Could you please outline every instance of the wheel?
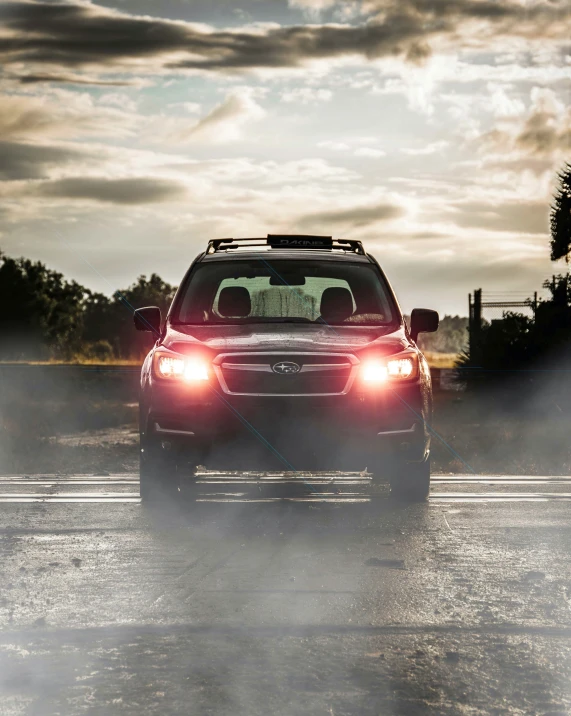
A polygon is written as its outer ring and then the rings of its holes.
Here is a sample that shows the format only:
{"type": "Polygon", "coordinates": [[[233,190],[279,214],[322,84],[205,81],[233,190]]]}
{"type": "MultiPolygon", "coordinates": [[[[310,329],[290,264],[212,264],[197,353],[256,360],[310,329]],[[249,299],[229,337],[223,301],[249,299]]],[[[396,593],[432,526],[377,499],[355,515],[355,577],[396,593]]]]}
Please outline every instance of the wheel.
{"type": "Polygon", "coordinates": [[[411,502],[423,502],[428,498],[430,490],[430,457],[427,457],[423,462],[417,463],[409,463],[403,462],[396,466],[390,477],[391,494],[401,500],[411,502]]]}
{"type": "Polygon", "coordinates": [[[160,441],[153,437],[141,442],[140,459],[140,495],[143,502],[153,502],[170,497],[175,497],[179,490],[179,478],[177,468],[176,452],[167,449],[169,445],[160,441]]]}

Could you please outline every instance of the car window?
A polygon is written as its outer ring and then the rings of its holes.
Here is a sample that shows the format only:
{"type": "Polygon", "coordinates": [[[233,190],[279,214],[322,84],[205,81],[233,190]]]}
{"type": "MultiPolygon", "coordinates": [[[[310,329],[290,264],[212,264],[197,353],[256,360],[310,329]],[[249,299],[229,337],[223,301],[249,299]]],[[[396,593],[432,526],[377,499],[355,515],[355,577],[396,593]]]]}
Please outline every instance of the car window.
{"type": "Polygon", "coordinates": [[[305,318],[311,321],[315,321],[319,318],[321,298],[325,289],[329,287],[341,287],[346,289],[351,295],[354,311],[355,303],[348,281],[342,279],[319,277],[308,277],[304,286],[292,286],[288,285],[272,286],[270,282],[270,276],[251,278],[240,277],[236,278],[226,278],[221,282],[213,304],[213,313],[219,317],[223,317],[218,310],[218,302],[221,291],[226,287],[241,286],[247,289],[251,298],[251,306],[250,317],[256,317],[305,318]]]}
{"type": "Polygon", "coordinates": [[[373,325],[391,323],[394,319],[388,290],[378,271],[372,265],[347,262],[316,260],[298,261],[272,260],[260,259],[204,262],[197,266],[178,299],[172,315],[172,322],[199,324],[287,321],[359,325],[373,325]]]}

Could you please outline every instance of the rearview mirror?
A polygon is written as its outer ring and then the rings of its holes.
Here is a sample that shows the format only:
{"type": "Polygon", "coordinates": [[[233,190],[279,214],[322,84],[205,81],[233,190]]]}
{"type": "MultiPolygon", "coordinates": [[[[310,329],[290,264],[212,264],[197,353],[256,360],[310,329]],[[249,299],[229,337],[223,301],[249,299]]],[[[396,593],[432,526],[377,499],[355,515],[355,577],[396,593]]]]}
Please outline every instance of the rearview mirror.
{"type": "Polygon", "coordinates": [[[273,286],[300,286],[305,285],[306,281],[305,276],[301,274],[275,274],[270,277],[270,285],[273,286]]]}
{"type": "Polygon", "coordinates": [[[439,316],[437,312],[433,310],[417,308],[411,312],[410,330],[412,339],[416,342],[419,333],[426,332],[434,332],[438,329],[439,323],[439,316]]]}
{"type": "Polygon", "coordinates": [[[142,331],[151,331],[158,335],[160,334],[161,322],[161,313],[160,308],[152,306],[136,309],[133,316],[136,329],[142,331]]]}

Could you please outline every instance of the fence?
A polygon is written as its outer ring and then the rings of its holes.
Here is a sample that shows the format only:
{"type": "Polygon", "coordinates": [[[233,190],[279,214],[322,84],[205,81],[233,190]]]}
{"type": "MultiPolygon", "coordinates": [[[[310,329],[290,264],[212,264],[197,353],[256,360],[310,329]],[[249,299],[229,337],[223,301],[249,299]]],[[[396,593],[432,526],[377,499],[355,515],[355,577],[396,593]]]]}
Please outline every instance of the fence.
{"type": "Polygon", "coordinates": [[[485,322],[492,322],[496,320],[501,320],[506,312],[512,312],[526,315],[533,319],[538,305],[547,294],[546,290],[539,292],[535,291],[532,295],[513,291],[482,293],[482,289],[477,289],[468,295],[469,305],[469,339],[470,355],[474,357],[477,353],[477,347],[480,341],[480,333],[482,326],[485,322]]]}

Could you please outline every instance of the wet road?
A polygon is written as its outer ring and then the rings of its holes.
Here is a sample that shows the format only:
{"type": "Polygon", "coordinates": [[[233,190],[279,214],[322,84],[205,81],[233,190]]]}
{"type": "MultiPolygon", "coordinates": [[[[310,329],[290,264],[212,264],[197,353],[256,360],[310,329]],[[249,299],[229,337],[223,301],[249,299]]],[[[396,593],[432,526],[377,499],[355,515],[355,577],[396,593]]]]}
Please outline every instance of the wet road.
{"type": "Polygon", "coordinates": [[[367,476],[354,473],[334,481],[326,473],[302,478],[313,486],[301,491],[296,476],[204,474],[200,502],[192,506],[183,502],[151,508],[140,505],[136,475],[0,477],[0,713],[5,714],[359,714],[571,714],[571,564],[569,560],[571,477],[435,476],[429,503],[420,506],[394,503],[383,488],[371,493],[367,476]],[[279,498],[274,493],[284,479],[290,483],[279,498]]]}

